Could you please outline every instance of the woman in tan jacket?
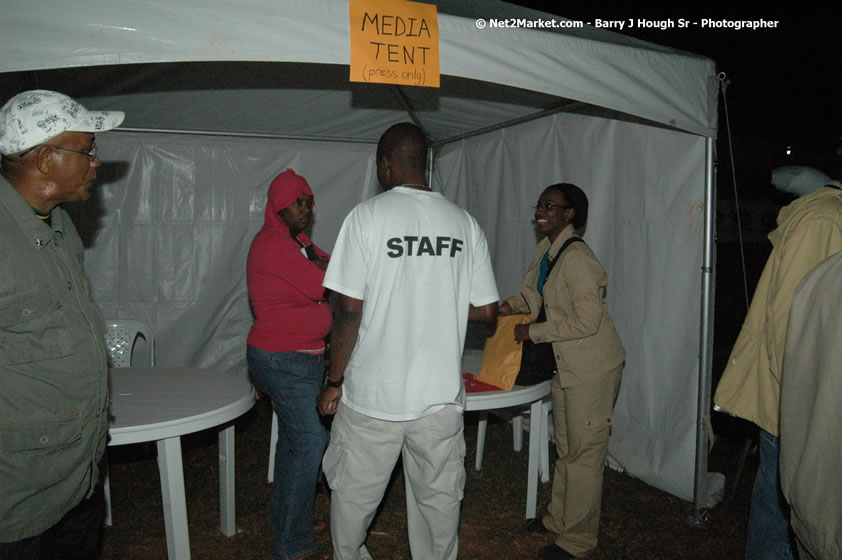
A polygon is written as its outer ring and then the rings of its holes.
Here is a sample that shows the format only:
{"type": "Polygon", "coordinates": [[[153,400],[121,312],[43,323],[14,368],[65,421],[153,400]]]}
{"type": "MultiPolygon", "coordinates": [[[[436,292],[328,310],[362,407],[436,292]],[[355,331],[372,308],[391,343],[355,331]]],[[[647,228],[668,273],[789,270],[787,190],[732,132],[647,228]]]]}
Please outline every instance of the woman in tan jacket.
{"type": "Polygon", "coordinates": [[[538,559],[567,559],[585,555],[596,548],[600,514],[603,474],[615,400],[619,389],[625,352],[604,300],[607,282],[606,272],[590,248],[574,234],[586,227],[588,202],[585,192],[573,184],[561,183],[547,187],[540,196],[535,212],[536,230],[546,237],[537,244],[534,259],[521,282],[521,294],[507,298],[500,307],[500,314],[531,313],[531,323],[516,325],[514,335],[518,341],[530,340],[535,343],[551,343],[557,369],[552,381],[552,395],[555,439],[558,456],[555,465],[551,503],[543,519],[532,520],[526,527],[533,532],[551,531],[558,535],[556,541],[540,550],[538,559]],[[542,322],[538,316],[543,306],[546,320],[542,322]]]}

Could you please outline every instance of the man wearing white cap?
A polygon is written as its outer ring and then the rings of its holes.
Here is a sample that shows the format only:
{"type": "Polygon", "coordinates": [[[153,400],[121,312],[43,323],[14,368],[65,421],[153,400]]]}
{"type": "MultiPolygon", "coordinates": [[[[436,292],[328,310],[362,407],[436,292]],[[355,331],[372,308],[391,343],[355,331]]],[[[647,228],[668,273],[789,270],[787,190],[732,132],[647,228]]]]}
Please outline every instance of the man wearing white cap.
{"type": "Polygon", "coordinates": [[[0,559],[97,558],[104,507],[98,465],[104,454],[108,423],[107,358],[103,341],[104,320],[92,298],[83,267],[81,240],[67,213],[59,206],[64,202],[87,199],[99,165],[93,133],[117,128],[124,118],[123,112],[89,111],[66,95],[44,90],[31,90],[12,97],[0,111],[0,361],[0,559]]]}

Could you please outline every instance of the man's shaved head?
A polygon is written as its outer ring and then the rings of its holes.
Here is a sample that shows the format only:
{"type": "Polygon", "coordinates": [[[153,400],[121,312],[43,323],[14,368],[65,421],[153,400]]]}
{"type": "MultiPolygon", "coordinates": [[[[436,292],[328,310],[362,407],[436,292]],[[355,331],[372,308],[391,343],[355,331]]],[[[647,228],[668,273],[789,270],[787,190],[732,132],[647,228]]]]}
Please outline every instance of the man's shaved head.
{"type": "Polygon", "coordinates": [[[377,149],[377,161],[380,162],[384,157],[399,164],[405,169],[423,173],[426,166],[428,145],[426,137],[420,128],[412,123],[406,122],[391,126],[380,138],[377,149]]]}

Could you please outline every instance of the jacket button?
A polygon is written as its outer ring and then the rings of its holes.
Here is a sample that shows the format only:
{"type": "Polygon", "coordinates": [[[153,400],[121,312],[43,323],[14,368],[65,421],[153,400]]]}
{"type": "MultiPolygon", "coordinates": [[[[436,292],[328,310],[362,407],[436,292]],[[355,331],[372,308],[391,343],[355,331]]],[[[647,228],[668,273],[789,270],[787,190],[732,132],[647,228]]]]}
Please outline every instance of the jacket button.
{"type": "Polygon", "coordinates": [[[40,443],[42,444],[46,444],[49,440],[48,436],[45,434],[40,436],[40,443]]]}

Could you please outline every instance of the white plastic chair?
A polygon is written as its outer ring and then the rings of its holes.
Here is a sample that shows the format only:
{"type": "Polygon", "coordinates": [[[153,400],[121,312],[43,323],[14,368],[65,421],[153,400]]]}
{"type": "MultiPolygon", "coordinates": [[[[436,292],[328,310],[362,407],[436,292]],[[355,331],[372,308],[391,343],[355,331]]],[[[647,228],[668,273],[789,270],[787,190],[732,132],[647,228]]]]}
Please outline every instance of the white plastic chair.
{"type": "Polygon", "coordinates": [[[151,328],[142,322],[133,320],[112,320],[106,322],[106,330],[105,341],[108,354],[110,367],[130,367],[134,356],[134,350],[138,337],[143,338],[147,346],[150,366],[155,366],[154,338],[151,328]]]}
{"type": "MultiPolygon", "coordinates": [[[[108,356],[109,367],[130,367],[133,361],[135,345],[139,337],[143,338],[147,346],[150,366],[155,366],[154,338],[151,328],[142,322],[134,320],[108,320],[106,324],[105,344],[108,356]]],[[[106,512],[105,521],[106,526],[112,526],[110,494],[110,479],[106,466],[106,471],[104,481],[104,488],[106,512]]]]}

